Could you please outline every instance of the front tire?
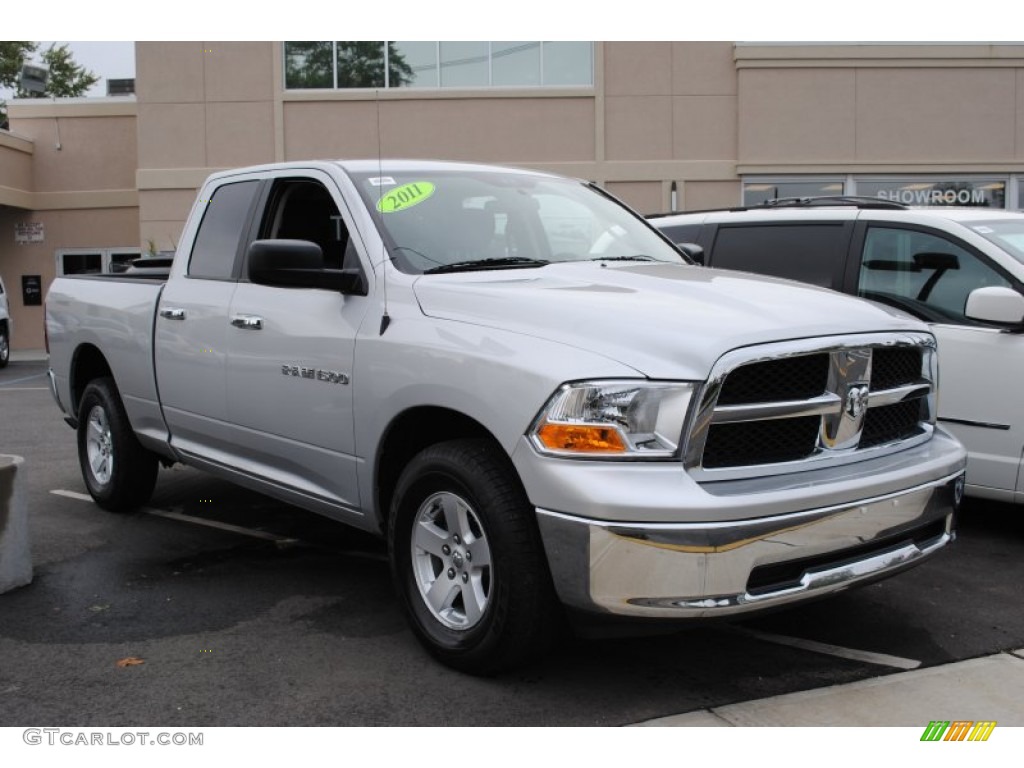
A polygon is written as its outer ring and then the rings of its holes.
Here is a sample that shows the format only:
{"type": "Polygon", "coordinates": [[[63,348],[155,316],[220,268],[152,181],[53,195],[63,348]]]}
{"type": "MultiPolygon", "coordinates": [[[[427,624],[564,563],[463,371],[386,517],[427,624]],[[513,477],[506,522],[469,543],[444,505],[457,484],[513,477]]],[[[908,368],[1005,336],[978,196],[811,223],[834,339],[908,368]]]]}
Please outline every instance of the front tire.
{"type": "Polygon", "coordinates": [[[131,427],[113,379],[106,377],[91,381],[83,393],[78,410],[78,449],[80,465],[87,489],[97,504],[108,511],[125,512],[133,510],[147,502],[153,493],[158,471],[158,458],[140,445],[131,427]]]}
{"type": "Polygon", "coordinates": [[[389,543],[392,575],[416,636],[432,655],[451,667],[475,674],[492,674],[519,664],[544,652],[555,638],[563,622],[535,521],[535,514],[506,455],[489,440],[455,440],[426,448],[409,463],[398,482],[391,511],[389,543]]]}

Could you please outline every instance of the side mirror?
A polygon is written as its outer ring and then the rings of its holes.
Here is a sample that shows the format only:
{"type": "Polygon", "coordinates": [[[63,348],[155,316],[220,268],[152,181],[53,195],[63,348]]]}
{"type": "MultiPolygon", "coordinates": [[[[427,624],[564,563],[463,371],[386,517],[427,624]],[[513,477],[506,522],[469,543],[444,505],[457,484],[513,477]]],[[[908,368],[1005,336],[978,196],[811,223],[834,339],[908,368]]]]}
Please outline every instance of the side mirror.
{"type": "Polygon", "coordinates": [[[1007,287],[991,286],[978,288],[969,293],[965,307],[965,314],[968,318],[985,322],[1019,326],[1024,322],[1024,296],[1012,289],[1007,287]]]}
{"type": "Polygon", "coordinates": [[[685,242],[681,243],[677,243],[676,247],[681,251],[692,261],[701,266],[705,266],[705,252],[702,246],[692,243],[685,242]]]}
{"type": "Polygon", "coordinates": [[[366,289],[358,269],[325,269],[322,250],[319,245],[310,241],[279,239],[275,240],[257,240],[250,245],[247,254],[247,274],[251,282],[268,286],[302,288],[317,288],[339,291],[343,293],[365,295],[366,289]]]}

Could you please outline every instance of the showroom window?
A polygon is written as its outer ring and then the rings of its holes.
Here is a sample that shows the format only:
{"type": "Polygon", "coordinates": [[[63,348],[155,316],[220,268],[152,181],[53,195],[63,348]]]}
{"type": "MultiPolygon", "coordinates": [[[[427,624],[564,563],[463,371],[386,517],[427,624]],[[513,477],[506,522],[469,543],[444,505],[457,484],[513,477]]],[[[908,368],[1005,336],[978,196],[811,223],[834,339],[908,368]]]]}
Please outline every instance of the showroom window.
{"type": "Polygon", "coordinates": [[[285,88],[290,89],[541,87],[593,85],[593,43],[577,41],[522,41],[500,42],[478,41],[425,41],[417,42],[395,41],[360,42],[348,41],[284,42],[285,88]]]}
{"type": "Polygon", "coordinates": [[[849,175],[845,177],[745,177],[743,187],[743,204],[748,206],[759,205],[769,200],[778,198],[840,195],[863,196],[898,202],[912,206],[943,206],[1005,208],[1021,207],[1020,201],[1024,199],[1024,182],[1015,175],[1000,177],[965,176],[953,177],[920,176],[914,177],[889,177],[849,175]]]}
{"type": "Polygon", "coordinates": [[[844,180],[840,178],[835,179],[805,180],[791,180],[781,179],[745,183],[743,192],[744,196],[743,204],[748,206],[759,205],[771,199],[802,197],[839,195],[844,194],[844,180]]]}

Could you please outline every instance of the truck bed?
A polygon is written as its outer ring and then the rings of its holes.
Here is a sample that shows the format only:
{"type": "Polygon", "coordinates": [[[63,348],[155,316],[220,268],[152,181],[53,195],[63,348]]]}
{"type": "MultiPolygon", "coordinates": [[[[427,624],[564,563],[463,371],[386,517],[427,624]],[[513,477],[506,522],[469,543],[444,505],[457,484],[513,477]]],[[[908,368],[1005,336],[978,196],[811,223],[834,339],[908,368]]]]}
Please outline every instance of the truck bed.
{"type": "Polygon", "coordinates": [[[102,353],[116,382],[129,417],[140,433],[156,436],[166,434],[159,408],[153,365],[153,328],[156,308],[166,277],[122,274],[60,277],[54,281],[47,298],[47,331],[51,364],[58,396],[66,406],[76,402],[81,391],[76,391],[76,382],[68,381],[66,372],[74,370],[72,355],[89,354],[90,345],[102,353]]]}

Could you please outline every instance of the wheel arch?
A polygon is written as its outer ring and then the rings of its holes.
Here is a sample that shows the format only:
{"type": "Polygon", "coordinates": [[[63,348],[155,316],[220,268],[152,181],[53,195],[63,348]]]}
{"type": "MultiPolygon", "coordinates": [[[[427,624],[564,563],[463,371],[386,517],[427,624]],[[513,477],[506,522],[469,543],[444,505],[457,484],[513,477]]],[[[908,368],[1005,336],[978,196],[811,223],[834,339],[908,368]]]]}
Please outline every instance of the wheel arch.
{"type": "Polygon", "coordinates": [[[438,406],[418,406],[404,411],[393,418],[383,435],[377,450],[374,477],[374,490],[375,512],[380,531],[387,535],[389,512],[396,484],[404,468],[413,457],[431,445],[451,440],[470,438],[487,439],[500,447],[500,443],[494,434],[477,420],[457,410],[438,406]]]}
{"type": "Polygon", "coordinates": [[[78,409],[82,395],[90,382],[98,378],[107,377],[113,378],[112,370],[104,355],[94,344],[84,343],[77,347],[73,355],[70,368],[69,383],[71,401],[68,406],[70,411],[70,415],[77,420],[78,409]]]}

